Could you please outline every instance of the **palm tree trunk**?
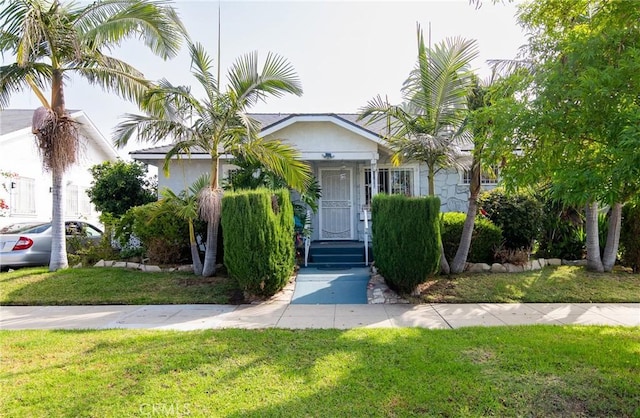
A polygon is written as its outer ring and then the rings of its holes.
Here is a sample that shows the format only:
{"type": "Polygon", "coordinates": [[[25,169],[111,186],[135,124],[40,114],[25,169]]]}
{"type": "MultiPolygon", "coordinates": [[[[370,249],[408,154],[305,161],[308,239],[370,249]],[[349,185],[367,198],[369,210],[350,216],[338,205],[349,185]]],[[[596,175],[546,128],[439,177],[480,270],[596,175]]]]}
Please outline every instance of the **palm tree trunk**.
{"type": "Polygon", "coordinates": [[[452,263],[451,269],[452,273],[457,274],[463,272],[466,264],[473,234],[478,207],[477,202],[478,196],[480,192],[481,186],[480,182],[481,172],[480,162],[478,158],[474,157],[472,164],[472,176],[470,186],[470,195],[468,204],[468,208],[463,228],[459,245],[452,263]]]}
{"type": "Polygon", "coordinates": [[[212,166],[210,187],[207,191],[209,195],[205,197],[206,207],[201,204],[201,208],[204,212],[205,218],[207,221],[207,236],[203,269],[202,274],[205,278],[215,275],[216,269],[218,234],[221,212],[221,199],[222,193],[218,184],[218,179],[219,159],[217,155],[212,156],[213,161],[212,166]]]}
{"type": "Polygon", "coordinates": [[[189,219],[190,248],[192,259],[193,270],[195,275],[202,275],[203,269],[202,260],[201,262],[200,255],[198,250],[197,241],[195,235],[193,222],[189,219]]]}
{"type": "Polygon", "coordinates": [[[431,196],[435,196],[435,170],[433,166],[429,165],[428,168],[428,195],[431,196]]]}
{"type": "MultiPolygon", "coordinates": [[[[53,154],[47,155],[43,153],[44,158],[50,158],[49,166],[51,167],[52,179],[52,243],[49,270],[54,271],[68,267],[68,260],[66,246],[66,235],[64,225],[64,200],[63,177],[65,164],[57,164],[56,160],[60,158],[69,158],[70,156],[64,156],[53,154]]],[[[65,115],[65,108],[64,85],[62,73],[58,70],[52,71],[52,99],[51,106],[56,115],[60,118],[65,115]]]]}
{"type": "Polygon", "coordinates": [[[51,233],[52,237],[51,246],[51,254],[49,266],[49,271],[55,271],[69,267],[66,248],[66,237],[64,225],[64,220],[62,214],[64,213],[63,184],[63,175],[55,170],[52,173],[52,220],[51,233]]]}
{"type": "Polygon", "coordinates": [[[608,229],[607,238],[602,260],[604,271],[608,272],[612,271],[616,261],[619,243],[622,215],[622,203],[615,203],[611,208],[608,229]]]}
{"type": "Polygon", "coordinates": [[[586,217],[585,221],[586,225],[586,236],[587,258],[587,269],[591,271],[600,272],[604,272],[604,267],[601,259],[600,252],[598,226],[598,206],[597,202],[587,204],[586,209],[586,217]]]}

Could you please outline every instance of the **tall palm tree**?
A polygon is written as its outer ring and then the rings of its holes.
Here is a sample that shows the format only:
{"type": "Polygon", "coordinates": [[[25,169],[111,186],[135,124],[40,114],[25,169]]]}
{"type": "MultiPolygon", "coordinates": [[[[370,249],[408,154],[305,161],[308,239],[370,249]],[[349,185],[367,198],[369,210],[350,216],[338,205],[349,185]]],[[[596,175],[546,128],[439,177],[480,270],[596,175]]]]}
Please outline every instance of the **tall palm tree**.
{"type": "Polygon", "coordinates": [[[439,169],[455,165],[457,161],[456,135],[466,116],[467,95],[471,86],[472,73],[469,67],[471,62],[478,54],[476,42],[459,38],[447,39],[431,48],[425,46],[422,29],[417,24],[418,54],[417,64],[402,87],[403,104],[393,105],[379,95],[360,109],[360,119],[366,119],[371,123],[379,121],[386,121],[387,133],[384,137],[394,152],[391,160],[397,165],[405,158],[426,163],[428,170],[428,195],[435,195],[434,178],[439,169]]]}
{"type": "Polygon", "coordinates": [[[77,160],[78,134],[77,127],[67,113],[64,93],[65,83],[73,74],[85,79],[90,83],[130,100],[139,100],[149,85],[141,73],[128,64],[107,54],[125,39],[139,38],[157,55],[165,59],[175,56],[186,33],[175,11],[163,1],[143,0],[99,0],[84,6],[71,2],[63,4],[58,0],[2,0],[0,16],[0,52],[16,57],[14,63],[0,67],[0,108],[6,107],[12,94],[31,89],[43,106],[34,112],[32,128],[43,160],[43,167],[51,172],[53,208],[52,213],[52,253],[49,269],[54,271],[68,266],[63,219],[63,174],[77,160]],[[50,100],[44,95],[48,88],[51,92],[50,100]]]}
{"type": "MultiPolygon", "coordinates": [[[[400,105],[393,105],[379,96],[368,102],[360,111],[359,119],[367,119],[369,123],[386,120],[387,133],[384,137],[394,151],[392,162],[397,165],[405,158],[426,163],[428,172],[428,195],[435,195],[435,174],[440,169],[457,165],[458,157],[458,150],[455,144],[458,134],[466,132],[459,130],[466,116],[467,97],[470,89],[473,74],[469,67],[472,60],[478,56],[476,41],[459,38],[447,39],[433,47],[426,48],[422,31],[418,23],[417,28],[418,54],[417,64],[402,87],[402,94],[404,102],[400,105]]],[[[444,273],[449,273],[450,269],[441,243],[441,267],[444,273]]]]}
{"type": "Polygon", "coordinates": [[[200,44],[189,44],[192,73],[204,91],[205,97],[201,100],[197,99],[187,87],[172,85],[168,80],[162,80],[157,88],[149,91],[142,104],[143,115],[128,114],[115,130],[115,142],[117,146],[125,146],[136,132],[138,141],[157,143],[173,137],[173,143],[164,160],[164,171],[168,176],[171,160],[188,154],[196,148],[208,153],[211,158],[210,185],[200,193],[200,210],[207,223],[207,237],[203,276],[215,275],[217,248],[218,228],[220,220],[222,191],[218,179],[220,155],[229,154],[262,164],[266,168],[285,179],[290,186],[298,190],[304,190],[311,178],[309,167],[298,159],[298,152],[293,148],[278,141],[267,141],[258,137],[260,126],[247,112],[252,105],[271,96],[279,97],[287,93],[301,95],[302,91],[299,80],[292,67],[283,57],[269,53],[259,72],[257,52],[239,57],[228,71],[229,86],[223,91],[212,71],[214,63],[200,44]]]}

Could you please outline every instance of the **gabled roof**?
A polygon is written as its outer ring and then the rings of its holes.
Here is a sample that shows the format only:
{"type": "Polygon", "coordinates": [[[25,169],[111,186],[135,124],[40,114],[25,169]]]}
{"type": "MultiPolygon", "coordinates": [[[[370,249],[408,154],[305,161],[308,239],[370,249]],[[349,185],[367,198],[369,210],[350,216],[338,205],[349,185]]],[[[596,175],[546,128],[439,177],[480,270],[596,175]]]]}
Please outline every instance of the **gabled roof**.
{"type": "MultiPolygon", "coordinates": [[[[26,134],[31,134],[32,118],[34,109],[7,109],[5,110],[0,110],[0,137],[24,130],[26,134]]],[[[72,118],[79,123],[85,137],[89,139],[111,159],[114,160],[119,157],[117,152],[86,114],[81,110],[67,110],[72,118]]]]}
{"type": "MultiPolygon", "coordinates": [[[[266,136],[297,122],[314,122],[312,121],[325,122],[327,121],[343,127],[371,140],[383,145],[382,134],[385,127],[384,121],[368,124],[364,121],[358,121],[358,114],[343,113],[339,114],[333,113],[297,113],[293,114],[287,113],[252,113],[250,116],[261,123],[261,135],[266,136]]],[[[129,154],[134,155],[138,155],[147,157],[154,155],[159,157],[167,153],[172,145],[165,145],[133,151],[129,154]]],[[[192,156],[205,155],[209,155],[201,149],[191,149],[192,156]]]]}

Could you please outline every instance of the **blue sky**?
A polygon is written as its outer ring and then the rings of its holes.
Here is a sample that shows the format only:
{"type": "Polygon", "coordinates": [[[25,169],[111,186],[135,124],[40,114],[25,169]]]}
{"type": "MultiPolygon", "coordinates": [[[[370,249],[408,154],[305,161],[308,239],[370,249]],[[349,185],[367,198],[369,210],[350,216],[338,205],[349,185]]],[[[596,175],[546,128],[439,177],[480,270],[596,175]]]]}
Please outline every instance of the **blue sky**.
{"type": "MultiPolygon", "coordinates": [[[[301,79],[304,91],[304,96],[272,99],[253,108],[257,112],[306,113],[319,112],[354,113],[376,94],[386,95],[393,104],[400,102],[400,87],[414,65],[417,51],[416,22],[421,23],[426,37],[430,21],[433,44],[447,37],[460,36],[478,41],[480,56],[473,66],[482,77],[490,75],[486,59],[513,59],[526,39],[514,17],[516,6],[508,1],[495,4],[490,0],[485,0],[481,9],[476,9],[465,0],[433,0],[406,2],[384,1],[221,1],[203,1],[177,1],[175,5],[193,40],[203,43],[213,58],[217,56],[218,6],[221,11],[221,63],[223,82],[226,69],[239,55],[256,50],[264,57],[268,51],[284,56],[292,63],[301,79]]],[[[123,113],[137,111],[135,106],[88,85],[81,80],[72,80],[66,87],[67,108],[83,109],[108,139],[123,113]]],[[[175,60],[165,62],[154,56],[137,43],[129,42],[113,53],[138,68],[151,80],[166,78],[175,84],[192,84],[186,48],[175,60]]],[[[34,108],[40,105],[32,94],[26,93],[12,98],[10,108],[34,108]]],[[[135,143],[120,152],[124,158],[131,149],[145,148],[149,145],[135,143]]]]}

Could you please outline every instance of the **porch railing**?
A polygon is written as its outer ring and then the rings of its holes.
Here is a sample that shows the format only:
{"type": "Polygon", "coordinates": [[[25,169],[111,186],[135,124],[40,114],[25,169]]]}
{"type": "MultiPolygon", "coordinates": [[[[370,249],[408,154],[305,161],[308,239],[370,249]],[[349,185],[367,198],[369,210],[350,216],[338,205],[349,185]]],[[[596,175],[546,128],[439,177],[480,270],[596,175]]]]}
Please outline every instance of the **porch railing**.
{"type": "Polygon", "coordinates": [[[368,215],[368,211],[366,208],[363,210],[364,214],[364,241],[365,261],[365,265],[368,266],[369,264],[369,256],[368,252],[369,244],[368,246],[369,240],[369,236],[368,229],[369,231],[368,220],[369,216],[368,215]]]}
{"type": "Polygon", "coordinates": [[[307,210],[305,223],[304,230],[305,231],[303,239],[304,245],[304,264],[307,268],[308,262],[309,253],[311,242],[311,238],[310,234],[311,228],[311,211],[307,210]]]}

